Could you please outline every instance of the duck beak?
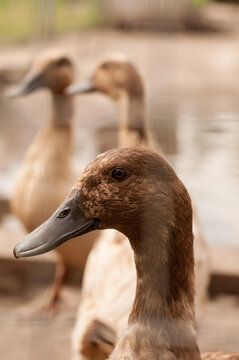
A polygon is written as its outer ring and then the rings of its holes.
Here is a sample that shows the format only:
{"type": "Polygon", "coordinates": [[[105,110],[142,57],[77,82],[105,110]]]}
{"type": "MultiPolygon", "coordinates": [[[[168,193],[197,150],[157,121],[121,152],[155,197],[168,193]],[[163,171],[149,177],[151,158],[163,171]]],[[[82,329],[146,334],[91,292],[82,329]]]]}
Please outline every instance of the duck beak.
{"type": "Polygon", "coordinates": [[[95,219],[91,219],[85,216],[81,203],[79,200],[80,193],[78,192],[71,197],[65,200],[51,217],[27,236],[15,246],[13,253],[16,258],[33,256],[45,253],[55,248],[68,240],[73,238],[95,230],[99,227],[99,220],[95,219]]]}
{"type": "Polygon", "coordinates": [[[30,93],[34,91],[39,88],[43,87],[44,86],[42,77],[42,73],[35,73],[29,72],[20,83],[15,86],[12,87],[5,92],[5,96],[11,98],[22,96],[30,93]]]}
{"type": "Polygon", "coordinates": [[[94,86],[93,81],[92,79],[88,79],[78,84],[73,84],[66,88],[64,92],[67,95],[72,95],[84,93],[88,93],[92,92],[96,90],[94,86]]]}

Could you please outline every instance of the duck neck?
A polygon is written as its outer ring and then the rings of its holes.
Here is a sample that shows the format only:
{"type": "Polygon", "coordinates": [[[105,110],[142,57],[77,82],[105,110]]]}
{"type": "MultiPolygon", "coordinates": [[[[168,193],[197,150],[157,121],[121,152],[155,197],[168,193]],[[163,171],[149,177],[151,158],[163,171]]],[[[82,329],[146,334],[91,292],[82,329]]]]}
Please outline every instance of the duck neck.
{"type": "Polygon", "coordinates": [[[130,237],[131,245],[134,251],[137,276],[136,294],[129,320],[129,325],[139,324],[151,329],[151,333],[164,334],[173,352],[178,355],[182,351],[186,354],[184,359],[200,359],[195,336],[194,321],[195,323],[194,306],[194,269],[193,240],[191,220],[182,226],[182,220],[175,215],[174,220],[171,225],[167,224],[159,226],[157,220],[161,218],[159,213],[155,221],[147,225],[147,234],[143,231],[136,230],[130,237]],[[156,231],[149,230],[156,229],[156,231]]]}
{"type": "Polygon", "coordinates": [[[137,146],[147,141],[147,127],[145,113],[145,108],[144,99],[143,95],[135,97],[131,96],[124,91],[118,102],[119,120],[119,137],[118,139],[120,147],[137,146]]]}
{"type": "MultiPolygon", "coordinates": [[[[137,275],[137,279],[136,294],[132,311],[129,320],[130,322],[136,320],[153,323],[155,321],[167,319],[173,320],[182,319],[194,320],[194,280],[194,271],[193,250],[192,245],[184,250],[181,245],[186,239],[182,233],[179,240],[179,236],[175,234],[174,229],[169,230],[165,228],[161,228],[158,233],[152,233],[139,241],[144,245],[133,245],[135,256],[135,260],[137,275]]],[[[137,235],[137,244],[139,238],[140,234],[137,235]]]]}
{"type": "Polygon", "coordinates": [[[71,127],[73,112],[73,101],[72,97],[67,96],[54,93],[52,95],[52,109],[51,120],[51,124],[57,127],[71,127]]]}

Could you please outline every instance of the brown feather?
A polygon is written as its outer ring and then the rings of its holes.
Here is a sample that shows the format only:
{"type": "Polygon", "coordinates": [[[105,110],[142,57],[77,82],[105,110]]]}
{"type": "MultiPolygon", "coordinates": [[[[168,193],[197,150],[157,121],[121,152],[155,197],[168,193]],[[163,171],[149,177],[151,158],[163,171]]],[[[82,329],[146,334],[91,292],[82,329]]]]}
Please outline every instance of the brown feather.
{"type": "Polygon", "coordinates": [[[81,351],[82,354],[90,359],[99,358],[105,359],[109,353],[111,353],[113,349],[115,343],[116,337],[114,330],[99,320],[94,319],[88,326],[88,330],[85,332],[84,337],[82,342],[84,345],[81,351]]]}

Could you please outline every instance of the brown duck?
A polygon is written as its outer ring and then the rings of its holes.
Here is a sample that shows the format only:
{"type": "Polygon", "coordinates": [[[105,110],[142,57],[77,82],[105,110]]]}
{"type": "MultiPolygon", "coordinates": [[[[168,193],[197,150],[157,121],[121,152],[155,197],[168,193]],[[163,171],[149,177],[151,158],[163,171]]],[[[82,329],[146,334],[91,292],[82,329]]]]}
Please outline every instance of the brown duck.
{"type": "MultiPolygon", "coordinates": [[[[16,183],[11,201],[12,212],[18,217],[23,224],[27,232],[31,232],[51,215],[63,200],[67,194],[75,179],[71,164],[73,141],[73,128],[72,124],[73,108],[73,102],[72,98],[64,95],[64,89],[72,83],[74,75],[72,61],[65,53],[59,50],[47,50],[36,57],[29,71],[23,80],[19,84],[8,91],[7,95],[13,97],[27,95],[40,88],[44,88],[50,91],[52,104],[51,109],[51,115],[48,121],[39,132],[27,151],[16,183]]],[[[83,268],[88,254],[96,236],[90,233],[83,242],[78,242],[64,245],[56,249],[58,257],[55,280],[50,297],[49,302],[46,306],[46,310],[54,310],[58,297],[67,265],[77,266],[83,268]]]]}
{"type": "MultiPolygon", "coordinates": [[[[194,264],[191,202],[188,192],[174,171],[164,158],[152,151],[141,148],[127,148],[119,150],[111,150],[99,156],[87,166],[68,197],[48,220],[21,241],[14,249],[14,256],[19,257],[38,255],[54,248],[63,242],[96,229],[105,229],[112,228],[122,233],[128,238],[133,251],[137,275],[135,296],[127,326],[118,337],[115,348],[109,358],[111,360],[201,360],[194,327],[195,322],[194,309],[194,264]]],[[[210,359],[220,360],[224,359],[235,360],[239,359],[239,353],[207,353],[203,359],[210,359]]]]}

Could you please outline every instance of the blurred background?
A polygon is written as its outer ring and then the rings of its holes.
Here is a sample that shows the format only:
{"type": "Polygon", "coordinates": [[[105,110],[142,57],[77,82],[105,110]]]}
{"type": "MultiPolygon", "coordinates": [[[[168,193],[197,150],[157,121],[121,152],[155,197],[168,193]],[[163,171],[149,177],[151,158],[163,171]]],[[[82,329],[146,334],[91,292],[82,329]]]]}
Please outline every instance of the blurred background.
{"type": "MultiPolygon", "coordinates": [[[[9,201],[23,156],[38,130],[45,124],[49,116],[51,104],[47,90],[38,91],[28,96],[12,100],[4,98],[4,91],[23,77],[35,55],[47,48],[63,48],[74,60],[77,80],[83,80],[87,78],[100,57],[110,52],[122,52],[128,55],[141,71],[146,89],[147,111],[151,126],[166,155],[188,188],[194,200],[205,237],[210,250],[211,276],[209,288],[209,300],[198,328],[199,344],[202,351],[223,349],[239,351],[239,196],[239,1],[175,0],[0,0],[0,323],[0,341],[1,357],[10,360],[18,356],[18,360],[59,359],[70,359],[70,337],[80,296],[81,273],[72,269],[63,289],[59,311],[53,316],[31,316],[34,309],[42,303],[54,275],[55,258],[53,253],[24,261],[14,259],[12,253],[13,246],[24,236],[25,232],[19,221],[10,212],[9,201]]],[[[100,94],[78,96],[74,102],[75,147],[73,160],[79,172],[103,148],[117,145],[117,113],[112,101],[100,94]]]]}

